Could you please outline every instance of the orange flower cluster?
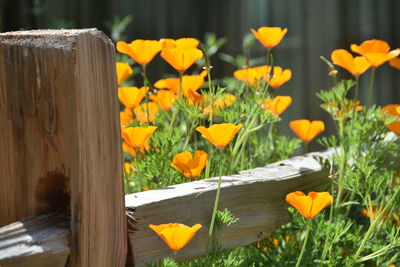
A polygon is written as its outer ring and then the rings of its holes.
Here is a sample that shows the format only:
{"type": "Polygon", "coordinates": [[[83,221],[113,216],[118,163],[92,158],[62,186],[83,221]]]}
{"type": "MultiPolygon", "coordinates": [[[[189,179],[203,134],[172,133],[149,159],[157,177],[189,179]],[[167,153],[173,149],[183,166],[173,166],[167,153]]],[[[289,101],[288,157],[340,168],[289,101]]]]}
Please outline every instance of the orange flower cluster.
{"type": "Polygon", "coordinates": [[[385,41],[373,39],[365,41],[360,45],[352,44],[350,49],[361,56],[354,57],[347,51],[343,49],[339,49],[332,52],[331,57],[333,63],[349,71],[352,75],[356,77],[364,73],[367,69],[371,67],[376,68],[388,61],[396,67],[396,58],[400,53],[400,49],[397,49],[390,51],[390,47],[385,41]]]}
{"type": "Polygon", "coordinates": [[[286,196],[286,201],[291,205],[304,217],[309,219],[313,218],[321,212],[325,207],[329,205],[333,202],[333,198],[329,192],[311,192],[306,196],[302,191],[298,191],[290,193],[286,196]]]}
{"type": "MultiPolygon", "coordinates": [[[[204,79],[207,74],[207,71],[203,71],[198,75],[186,75],[182,76],[182,85],[181,83],[182,89],[182,95],[186,97],[190,96],[189,95],[189,90],[196,91],[201,88],[201,86],[205,83],[204,79]]],[[[161,89],[167,89],[173,92],[177,95],[179,94],[179,90],[180,82],[179,78],[165,78],[167,79],[162,79],[158,81],[154,84],[155,87],[161,89]]]]}
{"type": "Polygon", "coordinates": [[[184,247],[185,247],[188,242],[193,238],[195,234],[203,225],[197,224],[193,225],[195,226],[190,227],[183,224],[177,223],[171,223],[167,224],[156,225],[150,224],[149,227],[167,244],[170,249],[174,251],[178,251],[184,247]]]}
{"type": "Polygon", "coordinates": [[[267,82],[272,88],[277,89],[291,79],[292,73],[290,69],[283,70],[280,66],[275,66],[272,70],[272,66],[263,65],[265,66],[260,66],[249,68],[242,69],[234,71],[234,77],[239,80],[250,84],[255,87],[260,86],[260,82],[263,81],[267,82]]]}

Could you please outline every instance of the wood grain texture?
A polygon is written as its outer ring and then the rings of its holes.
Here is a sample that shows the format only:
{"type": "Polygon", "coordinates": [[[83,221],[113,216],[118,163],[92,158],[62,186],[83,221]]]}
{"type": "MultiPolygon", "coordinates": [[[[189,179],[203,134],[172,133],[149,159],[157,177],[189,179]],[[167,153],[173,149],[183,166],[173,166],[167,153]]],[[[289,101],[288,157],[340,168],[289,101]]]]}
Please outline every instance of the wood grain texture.
{"type": "MultiPolygon", "coordinates": [[[[286,209],[288,205],[284,200],[287,193],[299,190],[304,191],[323,190],[327,184],[328,174],[321,170],[320,164],[312,157],[328,157],[332,152],[311,153],[272,164],[259,168],[243,171],[236,175],[222,177],[221,196],[219,210],[227,208],[240,220],[228,228],[222,233],[222,248],[232,248],[246,245],[269,236],[278,227],[290,221],[290,217],[286,209]]],[[[129,263],[141,266],[148,262],[171,256],[167,246],[163,242],[147,225],[151,224],[174,223],[183,223],[191,226],[198,223],[203,225],[191,242],[177,254],[177,261],[187,260],[204,255],[207,237],[217,185],[218,178],[213,178],[168,187],[163,189],[153,190],[132,194],[125,196],[126,207],[132,216],[128,226],[128,233],[132,255],[129,263]]]]}
{"type": "Polygon", "coordinates": [[[57,210],[71,211],[71,266],[124,266],[126,259],[126,222],[124,210],[124,199],[116,76],[115,71],[115,53],[114,46],[104,34],[94,29],[84,30],[44,30],[6,33],[0,34],[0,174],[2,181],[0,188],[0,227],[25,218],[57,210]]]}
{"type": "Polygon", "coordinates": [[[0,228],[0,266],[5,267],[41,267],[45,266],[54,267],[64,267],[67,261],[70,250],[69,247],[70,234],[69,229],[69,220],[66,216],[59,214],[47,214],[16,222],[0,228]]]}

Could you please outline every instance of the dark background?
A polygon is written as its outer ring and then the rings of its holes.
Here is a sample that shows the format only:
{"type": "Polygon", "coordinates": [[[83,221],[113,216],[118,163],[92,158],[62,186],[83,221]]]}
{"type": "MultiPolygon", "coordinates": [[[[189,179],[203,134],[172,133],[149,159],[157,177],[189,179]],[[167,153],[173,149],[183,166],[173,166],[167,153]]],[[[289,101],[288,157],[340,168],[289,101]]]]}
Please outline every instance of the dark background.
{"type": "MultiPolygon", "coordinates": [[[[228,41],[222,48],[222,52],[231,55],[242,53],[242,38],[250,29],[265,26],[276,26],[288,28],[288,32],[281,44],[274,51],[274,57],[277,65],[292,69],[293,79],[281,88],[279,94],[292,96],[294,100],[293,104],[283,115],[284,121],[303,118],[329,120],[319,106],[321,101],[314,94],[322,89],[327,89],[333,85],[331,79],[327,74],[327,66],[318,58],[322,55],[328,58],[334,49],[343,48],[349,50],[352,43],[359,44],[365,40],[376,38],[387,41],[392,49],[400,47],[400,1],[394,0],[241,0],[129,0],[0,0],[0,31],[11,31],[23,29],[52,28],[79,28],[96,27],[110,35],[110,26],[115,19],[130,15],[132,20],[125,32],[126,40],[191,37],[202,40],[205,32],[214,32],[219,37],[227,37],[228,41]]],[[[374,90],[374,102],[381,105],[400,102],[400,72],[386,64],[378,68],[374,90]]],[[[212,57],[213,77],[219,78],[232,74],[235,68],[216,57],[212,57]]],[[[158,58],[151,66],[152,80],[157,80],[165,71],[174,72],[158,58]]],[[[369,71],[361,77],[361,99],[365,100],[366,96],[362,89],[367,90],[370,75],[369,71]]],[[[260,56],[265,54],[265,49],[257,43],[252,50],[252,56],[260,56]]],[[[342,77],[348,78],[346,71],[339,71],[342,77]]]]}

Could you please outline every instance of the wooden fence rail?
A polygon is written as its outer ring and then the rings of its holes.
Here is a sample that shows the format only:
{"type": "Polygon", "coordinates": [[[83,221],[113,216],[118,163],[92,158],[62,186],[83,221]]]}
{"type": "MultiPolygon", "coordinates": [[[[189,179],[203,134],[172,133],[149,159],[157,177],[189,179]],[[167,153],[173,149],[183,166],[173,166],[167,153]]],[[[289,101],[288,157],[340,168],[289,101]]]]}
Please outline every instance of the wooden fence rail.
{"type": "MultiPolygon", "coordinates": [[[[80,266],[85,267],[142,266],[146,263],[170,256],[167,246],[148,228],[149,224],[176,222],[188,224],[201,223],[203,227],[189,244],[177,256],[178,261],[203,256],[216,188],[217,179],[213,178],[125,196],[125,207],[124,211],[122,167],[114,52],[113,44],[100,31],[89,29],[85,30],[47,30],[5,33],[0,35],[0,176],[0,266],[80,266]],[[129,226],[125,225],[128,213],[129,226]]],[[[285,195],[289,192],[297,190],[318,190],[325,186],[328,177],[313,156],[328,157],[331,152],[320,152],[297,157],[223,178],[220,209],[227,208],[240,220],[223,233],[221,242],[223,248],[232,248],[245,245],[268,236],[281,225],[291,220],[286,210],[285,195]]]]}

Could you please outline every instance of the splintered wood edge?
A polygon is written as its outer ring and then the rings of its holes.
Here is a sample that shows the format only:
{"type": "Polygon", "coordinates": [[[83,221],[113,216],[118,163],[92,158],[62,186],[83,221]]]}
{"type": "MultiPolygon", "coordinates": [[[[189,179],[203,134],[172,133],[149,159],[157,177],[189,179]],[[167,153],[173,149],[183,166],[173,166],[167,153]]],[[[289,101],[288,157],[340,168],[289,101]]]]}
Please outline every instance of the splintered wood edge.
{"type": "Polygon", "coordinates": [[[69,246],[70,235],[69,228],[69,218],[63,215],[57,214],[47,214],[34,217],[11,224],[0,228],[0,266],[5,267],[18,266],[22,267],[27,266],[51,266],[58,267],[65,266],[70,251],[69,246]]]}
{"type": "MultiPolygon", "coordinates": [[[[328,180],[326,172],[322,171],[321,165],[314,158],[328,159],[335,151],[322,151],[295,157],[259,168],[243,171],[238,174],[222,177],[221,194],[219,209],[228,208],[239,221],[228,228],[224,231],[220,240],[222,248],[232,248],[247,245],[258,240],[264,239],[280,226],[290,221],[286,208],[285,195],[290,192],[298,190],[307,192],[324,188],[328,180]]],[[[128,231],[130,250],[132,254],[128,262],[137,266],[143,266],[147,263],[171,256],[169,249],[147,225],[151,224],[171,223],[175,222],[190,225],[198,223],[203,225],[191,242],[177,254],[176,260],[181,261],[195,258],[204,255],[205,247],[212,208],[217,188],[218,177],[176,185],[160,189],[146,191],[125,196],[125,202],[129,222],[128,231]]]]}

